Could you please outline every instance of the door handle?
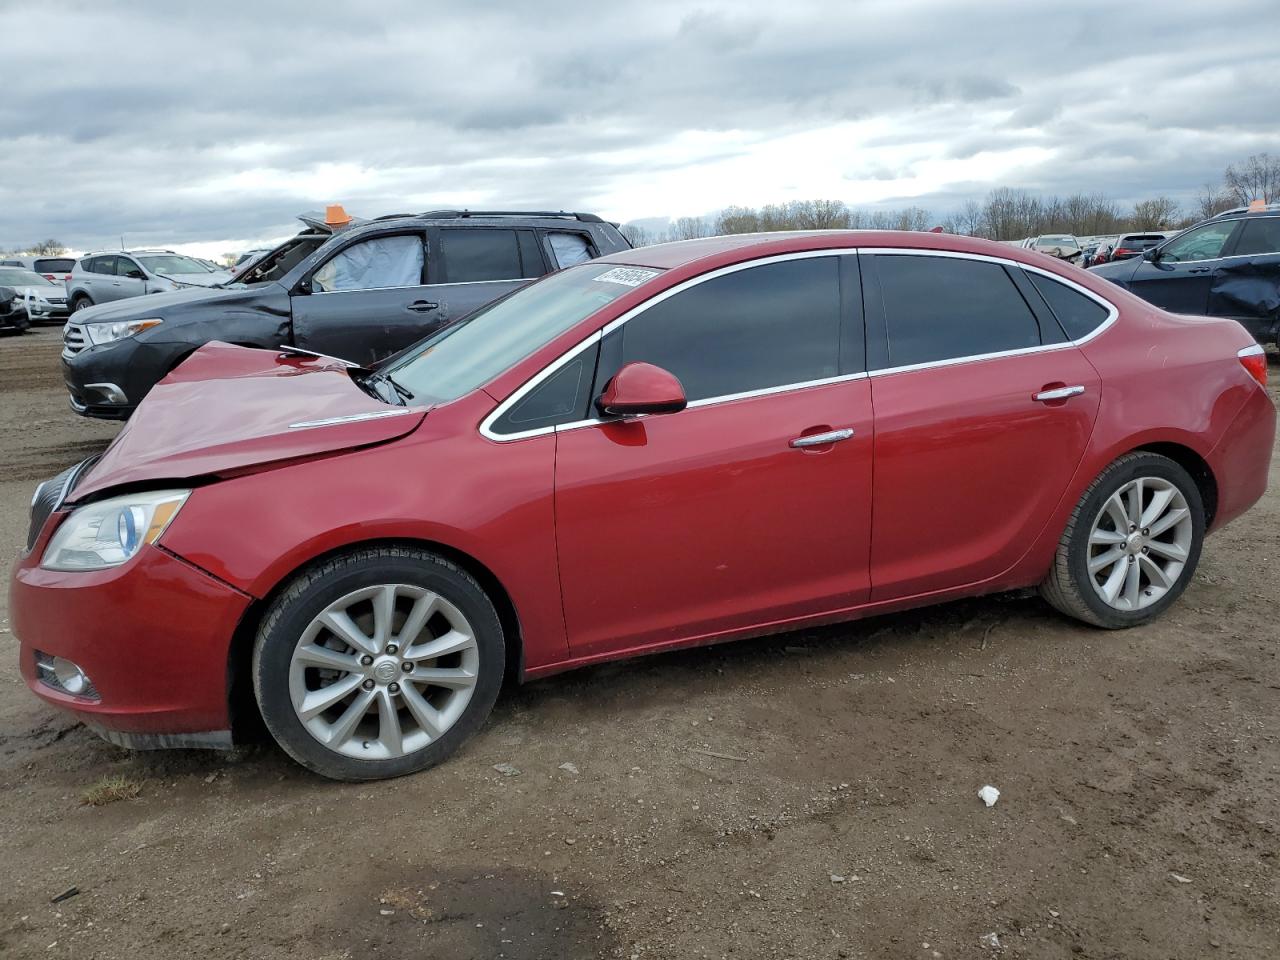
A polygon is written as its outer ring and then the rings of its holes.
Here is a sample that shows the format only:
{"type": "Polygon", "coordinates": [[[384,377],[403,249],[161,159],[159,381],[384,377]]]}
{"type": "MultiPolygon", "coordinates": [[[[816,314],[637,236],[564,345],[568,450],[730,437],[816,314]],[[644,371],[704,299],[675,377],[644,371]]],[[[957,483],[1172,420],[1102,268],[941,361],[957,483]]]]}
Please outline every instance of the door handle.
{"type": "Polygon", "coordinates": [[[439,308],[440,303],[422,300],[411,302],[405,309],[414,312],[425,313],[439,308]]]}
{"type": "Polygon", "coordinates": [[[852,428],[845,428],[817,434],[800,436],[789,441],[792,448],[803,448],[827,445],[851,438],[855,432],[852,428]]]}
{"type": "Polygon", "coordinates": [[[1203,267],[1201,268],[1192,268],[1187,272],[1195,274],[1206,273],[1211,272],[1211,268],[1203,267]]]}
{"type": "Polygon", "coordinates": [[[1050,402],[1064,400],[1083,394],[1085,390],[1084,385],[1074,385],[1051,389],[1043,390],[1033,396],[1033,400],[1040,402],[1050,402]]]}

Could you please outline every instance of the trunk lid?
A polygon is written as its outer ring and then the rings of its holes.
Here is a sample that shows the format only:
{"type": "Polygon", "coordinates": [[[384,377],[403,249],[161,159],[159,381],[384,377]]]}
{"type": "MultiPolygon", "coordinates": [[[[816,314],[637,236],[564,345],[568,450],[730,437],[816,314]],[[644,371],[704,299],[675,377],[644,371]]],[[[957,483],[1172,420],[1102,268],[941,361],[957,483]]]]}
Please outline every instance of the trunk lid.
{"type": "Polygon", "coordinates": [[[77,500],[126,484],[180,481],[211,475],[222,475],[260,466],[388,442],[411,433],[426,415],[426,407],[394,407],[369,396],[353,381],[346,366],[338,360],[289,355],[215,342],[203,346],[152,389],[103,455],[76,483],[71,499],[77,500]]]}

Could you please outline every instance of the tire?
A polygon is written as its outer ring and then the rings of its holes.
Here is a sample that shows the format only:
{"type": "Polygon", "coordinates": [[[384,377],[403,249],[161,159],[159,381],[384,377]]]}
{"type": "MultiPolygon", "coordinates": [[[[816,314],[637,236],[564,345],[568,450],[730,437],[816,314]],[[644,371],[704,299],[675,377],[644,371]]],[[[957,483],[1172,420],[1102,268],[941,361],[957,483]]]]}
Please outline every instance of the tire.
{"type": "Polygon", "coordinates": [[[1137,451],[1118,458],[1093,481],[1071,515],[1056,552],[1053,566],[1040,588],[1043,598],[1060,612],[1097,627],[1119,629],[1140,625],[1156,618],[1178,599],[1194,575],[1204,541],[1205,515],[1200,489],[1185,468],[1162,455],[1137,451]],[[1137,512],[1139,522],[1145,518],[1150,525],[1134,529],[1133,490],[1143,503],[1137,512]],[[1114,577],[1120,578],[1119,593],[1110,603],[1106,595],[1114,577]],[[1170,497],[1165,513],[1155,514],[1157,498],[1170,497]],[[1160,529],[1163,522],[1181,515],[1174,525],[1160,529]],[[1131,578],[1137,576],[1137,589],[1130,589],[1131,578]],[[1090,573],[1091,561],[1099,568],[1090,573]]]}
{"type": "Polygon", "coordinates": [[[94,305],[92,301],[87,295],[78,295],[72,302],[71,309],[73,314],[94,305]]]}
{"type": "Polygon", "coordinates": [[[268,609],[258,633],[251,666],[255,696],[266,727],[280,747],[302,766],[334,780],[361,781],[396,777],[424,770],[446,759],[484,723],[499,693],[506,661],[503,631],[492,601],[472,575],[437,554],[411,547],[382,547],[352,551],[313,565],[290,582],[268,609]],[[349,691],[317,714],[315,709],[345,690],[349,691]]]}

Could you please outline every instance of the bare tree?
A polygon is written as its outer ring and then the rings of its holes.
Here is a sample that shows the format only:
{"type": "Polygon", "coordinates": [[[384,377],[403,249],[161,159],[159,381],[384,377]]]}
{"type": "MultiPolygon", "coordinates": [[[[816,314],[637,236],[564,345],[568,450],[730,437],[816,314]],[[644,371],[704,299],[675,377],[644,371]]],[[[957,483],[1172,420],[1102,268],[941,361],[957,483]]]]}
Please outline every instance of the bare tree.
{"type": "Polygon", "coordinates": [[[1198,220],[1208,219],[1232,207],[1236,202],[1233,197],[1221,187],[1217,185],[1205,183],[1197,194],[1193,204],[1193,213],[1198,220]]]}
{"type": "Polygon", "coordinates": [[[632,224],[625,224],[619,229],[623,236],[634,247],[644,247],[658,242],[654,234],[645,228],[632,224]]]}
{"type": "Polygon", "coordinates": [[[27,251],[28,254],[39,256],[55,256],[63,254],[67,251],[66,246],[59,241],[51,238],[31,246],[27,251]]]}
{"type": "Polygon", "coordinates": [[[1238,204],[1245,205],[1254,200],[1261,200],[1265,203],[1280,201],[1280,157],[1273,157],[1266,152],[1251,156],[1241,163],[1228,166],[1224,176],[1224,188],[1238,204]]]}
{"type": "Polygon", "coordinates": [[[759,215],[755,209],[742,206],[730,206],[721,211],[716,220],[715,229],[716,233],[720,235],[749,233],[758,232],[761,228],[759,215]]]}
{"type": "Polygon", "coordinates": [[[677,240],[694,239],[713,235],[711,230],[704,217],[681,217],[674,222],[671,231],[672,239],[677,240]]]}
{"type": "Polygon", "coordinates": [[[1135,203],[1133,214],[1129,222],[1129,228],[1136,230],[1156,230],[1171,224],[1178,218],[1179,206],[1171,197],[1161,196],[1135,203]]]}

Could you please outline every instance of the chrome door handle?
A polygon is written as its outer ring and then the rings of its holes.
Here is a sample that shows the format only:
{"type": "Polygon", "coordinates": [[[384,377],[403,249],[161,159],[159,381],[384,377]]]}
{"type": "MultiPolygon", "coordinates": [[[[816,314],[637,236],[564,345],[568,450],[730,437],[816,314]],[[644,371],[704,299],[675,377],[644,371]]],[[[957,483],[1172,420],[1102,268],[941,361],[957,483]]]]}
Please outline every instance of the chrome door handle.
{"type": "Polygon", "coordinates": [[[1074,385],[1054,389],[1041,391],[1033,396],[1034,400],[1040,402],[1049,402],[1059,400],[1063,400],[1083,394],[1086,391],[1084,385],[1074,385]]]}
{"type": "Polygon", "coordinates": [[[851,427],[823,433],[803,436],[795,438],[790,441],[790,446],[794,448],[802,448],[826,445],[848,439],[854,436],[854,431],[851,427]]]}

